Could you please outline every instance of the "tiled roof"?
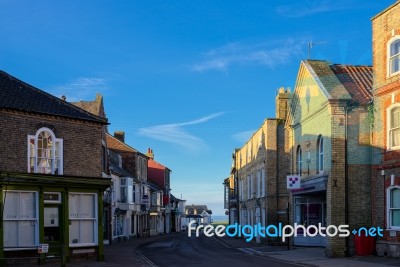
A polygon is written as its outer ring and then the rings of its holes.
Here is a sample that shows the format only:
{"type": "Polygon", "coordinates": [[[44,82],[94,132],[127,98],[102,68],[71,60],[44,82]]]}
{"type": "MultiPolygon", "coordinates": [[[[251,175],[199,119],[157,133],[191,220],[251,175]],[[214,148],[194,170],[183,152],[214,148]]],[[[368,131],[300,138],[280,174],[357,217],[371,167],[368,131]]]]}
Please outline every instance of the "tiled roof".
{"type": "Polygon", "coordinates": [[[333,99],[349,100],[352,98],[347,91],[338,79],[329,66],[329,64],[327,61],[317,60],[306,60],[305,63],[314,79],[319,83],[320,88],[324,91],[328,98],[333,99]]]}
{"type": "Polygon", "coordinates": [[[106,137],[107,147],[118,152],[138,152],[138,151],[126,144],[122,142],[108,133],[107,132],[106,137]]]}
{"type": "Polygon", "coordinates": [[[353,100],[361,104],[368,104],[372,98],[371,89],[372,91],[373,76],[372,67],[368,66],[340,65],[342,64],[331,64],[326,61],[320,60],[308,60],[304,62],[308,67],[311,74],[317,82],[320,82],[320,87],[323,87],[328,97],[332,99],[345,100],[353,100]]]}
{"type": "Polygon", "coordinates": [[[0,109],[16,110],[25,112],[50,115],[95,122],[103,124],[107,124],[107,120],[94,115],[71,104],[61,99],[32,86],[14,77],[3,71],[0,71],[0,109]]]}
{"type": "Polygon", "coordinates": [[[148,163],[148,167],[151,168],[159,169],[164,170],[170,171],[171,170],[167,167],[163,165],[151,158],[149,158],[148,163]]]}
{"type": "Polygon", "coordinates": [[[372,93],[371,93],[373,81],[373,72],[371,66],[361,66],[343,65],[339,65],[335,64],[329,66],[336,75],[336,76],[354,100],[361,104],[368,104],[372,99],[372,93]]]}

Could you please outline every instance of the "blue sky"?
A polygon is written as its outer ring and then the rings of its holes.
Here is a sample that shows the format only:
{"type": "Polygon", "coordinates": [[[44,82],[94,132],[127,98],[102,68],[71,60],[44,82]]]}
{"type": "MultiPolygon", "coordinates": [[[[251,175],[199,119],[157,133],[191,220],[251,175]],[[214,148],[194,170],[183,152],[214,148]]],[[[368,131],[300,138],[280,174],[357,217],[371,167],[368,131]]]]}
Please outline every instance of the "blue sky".
{"type": "Polygon", "coordinates": [[[312,48],[311,59],[323,59],[335,63],[362,65],[371,65],[371,17],[393,4],[395,0],[371,1],[352,0],[258,1],[177,0],[91,1],[58,1],[46,0],[30,1],[0,0],[0,68],[22,80],[57,96],[66,95],[68,101],[93,100],[97,92],[103,94],[107,116],[110,122],[109,131],[124,130],[128,144],[143,152],[150,146],[155,154],[155,159],[172,170],[172,193],[187,200],[187,204],[207,204],[217,216],[223,213],[223,179],[229,176],[233,149],[242,146],[253,130],[257,129],[266,117],[274,117],[276,89],[283,86],[293,88],[301,60],[307,59],[307,42],[327,42],[312,48]]]}

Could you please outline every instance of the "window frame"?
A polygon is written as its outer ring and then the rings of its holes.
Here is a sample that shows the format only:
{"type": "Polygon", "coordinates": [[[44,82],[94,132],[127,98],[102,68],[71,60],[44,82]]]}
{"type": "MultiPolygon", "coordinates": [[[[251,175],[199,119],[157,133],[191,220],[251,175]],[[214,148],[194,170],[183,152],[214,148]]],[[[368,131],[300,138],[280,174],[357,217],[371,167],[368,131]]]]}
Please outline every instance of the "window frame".
{"type": "MultiPolygon", "coordinates": [[[[38,246],[39,242],[39,230],[40,232],[39,225],[39,195],[37,191],[21,190],[3,190],[3,216],[2,221],[3,219],[3,225],[2,230],[4,235],[5,226],[5,222],[16,222],[17,224],[18,230],[19,228],[19,222],[28,221],[34,222],[35,225],[34,230],[34,244],[31,246],[6,247],[5,241],[3,240],[4,244],[3,243],[4,249],[5,251],[18,250],[29,248],[34,248],[38,246]],[[20,193],[34,193],[35,197],[35,218],[4,218],[4,214],[6,202],[6,197],[7,193],[18,193],[19,201],[21,200],[20,197],[20,193]]],[[[20,229],[16,232],[20,233],[20,229]]],[[[19,204],[20,207],[20,201],[18,204],[19,204]]],[[[16,241],[19,242],[19,240],[16,241]]],[[[19,207],[18,210],[20,209],[19,207]]],[[[3,238],[4,239],[5,235],[3,238]]],[[[14,237],[17,238],[19,237],[14,237]]]]}
{"type": "MultiPolygon", "coordinates": [[[[400,103],[394,103],[396,104],[392,104],[386,111],[386,121],[387,119],[386,128],[387,147],[388,152],[389,151],[396,150],[400,149],[400,145],[396,146],[392,146],[391,135],[391,133],[394,129],[391,128],[391,123],[392,111],[397,108],[400,108],[400,103]]],[[[396,129],[400,129],[400,126],[396,128],[396,129]]]]}
{"type": "Polygon", "coordinates": [[[317,173],[320,174],[324,172],[324,139],[322,135],[319,135],[317,142],[317,173]]]}
{"type": "MultiPolygon", "coordinates": [[[[70,199],[72,194],[73,195],[78,195],[82,198],[82,195],[90,195],[94,196],[93,202],[94,206],[94,217],[92,218],[85,218],[71,217],[71,209],[69,201],[68,202],[68,210],[69,228],[70,226],[68,241],[69,247],[75,247],[94,246],[98,245],[98,212],[98,196],[96,193],[80,192],[69,192],[68,195],[68,199],[70,199]],[[72,240],[70,240],[71,230],[72,221],[80,221],[78,222],[87,221],[92,221],[93,227],[93,243],[72,243],[72,240]]],[[[81,228],[79,228],[79,235],[81,239],[81,228]]],[[[80,209],[82,209],[82,200],[80,202],[81,204],[80,209]]],[[[81,227],[81,224],[78,226],[81,227]]]]}
{"type": "Polygon", "coordinates": [[[301,176],[302,174],[302,150],[300,145],[298,145],[296,152],[296,164],[297,162],[296,170],[298,175],[301,176]]]}
{"type": "Polygon", "coordinates": [[[48,132],[50,135],[54,143],[52,147],[52,156],[51,158],[52,162],[51,171],[50,175],[63,175],[63,139],[57,138],[52,130],[46,127],[41,127],[43,128],[38,129],[35,135],[27,135],[27,167],[28,173],[38,173],[45,174],[47,173],[42,173],[37,171],[38,151],[38,139],[39,135],[43,132],[48,132]],[[55,154],[57,144],[59,145],[58,158],[60,163],[56,174],[55,170],[55,162],[57,158],[55,154]],[[33,157],[31,154],[31,140],[33,140],[34,148],[33,147],[34,153],[33,157]],[[35,159],[34,160],[33,167],[33,172],[31,170],[31,158],[35,159]]]}
{"type": "Polygon", "coordinates": [[[390,211],[397,209],[395,210],[400,210],[400,206],[399,208],[392,208],[391,205],[391,201],[392,191],[396,190],[400,190],[400,186],[391,186],[386,189],[386,212],[386,220],[387,228],[393,230],[400,230],[400,224],[397,226],[393,226],[391,222],[392,216],[392,212],[390,211]]]}
{"type": "Polygon", "coordinates": [[[391,49],[393,44],[397,42],[400,42],[400,35],[395,35],[397,36],[393,36],[387,43],[387,78],[400,74],[400,65],[398,70],[394,72],[392,72],[391,67],[391,60],[396,57],[400,57],[400,52],[392,56],[391,53],[391,49]]]}

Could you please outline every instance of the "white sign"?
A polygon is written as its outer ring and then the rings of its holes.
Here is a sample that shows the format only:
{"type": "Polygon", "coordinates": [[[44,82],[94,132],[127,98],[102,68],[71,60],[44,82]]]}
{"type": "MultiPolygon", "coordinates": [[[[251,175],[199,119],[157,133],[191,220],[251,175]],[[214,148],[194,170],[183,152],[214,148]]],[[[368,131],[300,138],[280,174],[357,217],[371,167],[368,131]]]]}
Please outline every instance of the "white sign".
{"type": "Polygon", "coordinates": [[[149,196],[147,195],[143,195],[141,200],[141,204],[149,204],[149,196]]]}
{"type": "Polygon", "coordinates": [[[287,189],[300,189],[300,176],[298,175],[288,175],[287,178],[287,189]]]}
{"type": "Polygon", "coordinates": [[[48,253],[49,244],[39,244],[38,251],[38,253],[48,253]]]}

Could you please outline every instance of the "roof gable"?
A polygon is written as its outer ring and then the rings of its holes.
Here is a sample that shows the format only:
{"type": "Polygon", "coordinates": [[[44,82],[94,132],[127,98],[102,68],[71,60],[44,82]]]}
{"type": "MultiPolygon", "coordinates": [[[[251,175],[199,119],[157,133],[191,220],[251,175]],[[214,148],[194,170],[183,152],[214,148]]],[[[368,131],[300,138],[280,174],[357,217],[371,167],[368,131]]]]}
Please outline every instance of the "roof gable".
{"type": "Polygon", "coordinates": [[[101,118],[77,107],[67,102],[41,90],[26,83],[14,77],[3,71],[0,71],[0,108],[2,109],[13,110],[32,113],[41,114],[64,117],[104,124],[107,124],[107,119],[101,118]]]}
{"type": "Polygon", "coordinates": [[[310,114],[319,110],[328,100],[351,100],[361,105],[370,103],[372,97],[372,81],[373,83],[372,67],[368,66],[356,66],[350,65],[330,64],[326,61],[314,60],[306,60],[301,63],[298,75],[290,113],[287,124],[296,124],[310,114]]]}
{"type": "Polygon", "coordinates": [[[101,96],[98,92],[94,101],[86,101],[72,102],[70,103],[90,113],[99,117],[104,118],[106,117],[104,108],[103,99],[102,94],[101,96]]]}

